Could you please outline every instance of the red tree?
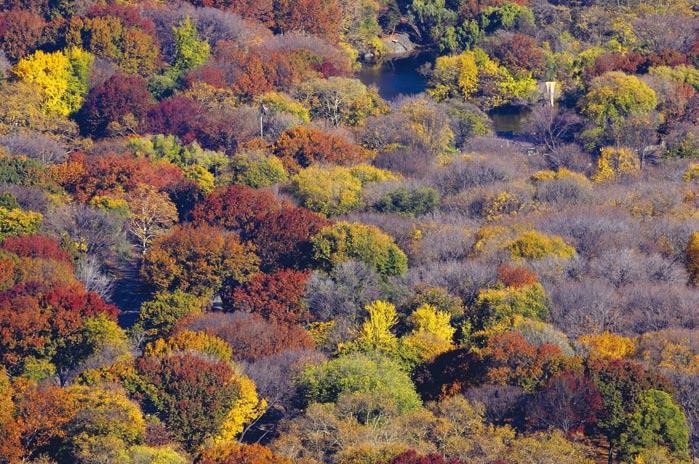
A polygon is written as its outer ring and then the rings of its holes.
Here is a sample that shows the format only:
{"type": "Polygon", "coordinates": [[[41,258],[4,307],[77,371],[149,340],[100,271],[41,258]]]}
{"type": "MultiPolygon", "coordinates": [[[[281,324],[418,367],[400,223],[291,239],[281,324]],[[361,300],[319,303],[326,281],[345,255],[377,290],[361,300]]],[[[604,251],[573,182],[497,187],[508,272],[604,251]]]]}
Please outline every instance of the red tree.
{"type": "Polygon", "coordinates": [[[42,284],[29,282],[18,285],[10,290],[0,293],[0,359],[14,374],[20,369],[24,360],[29,356],[40,358],[50,357],[61,367],[61,362],[70,358],[71,336],[76,334],[83,326],[83,318],[103,314],[115,320],[119,310],[114,306],[106,303],[95,293],[87,292],[79,285],[56,287],[49,287],[42,284]]]}
{"type": "Polygon", "coordinates": [[[192,219],[195,224],[205,224],[223,227],[229,230],[239,232],[243,238],[249,238],[260,222],[266,215],[277,210],[281,207],[281,203],[274,193],[268,190],[256,189],[240,185],[232,185],[225,188],[216,190],[208,194],[203,201],[196,206],[192,212],[192,219]]]}
{"type": "Polygon", "coordinates": [[[259,273],[243,286],[235,289],[230,297],[230,309],[234,310],[260,314],[267,319],[271,319],[283,323],[295,323],[306,321],[309,315],[303,301],[306,283],[308,279],[308,273],[292,270],[282,270],[267,274],[259,273]]]}
{"type": "Polygon", "coordinates": [[[566,371],[551,378],[544,389],[536,394],[527,404],[526,409],[527,422],[535,429],[542,429],[557,428],[567,433],[579,433],[592,426],[596,423],[598,415],[603,406],[601,395],[594,383],[580,372],[566,371]]]}
{"type": "Polygon", "coordinates": [[[367,153],[360,147],[348,142],[342,138],[317,129],[298,126],[284,132],[276,143],[274,150],[276,154],[290,171],[295,172],[314,163],[354,164],[367,159],[367,153]]]}
{"type": "Polygon", "coordinates": [[[191,353],[176,353],[168,356],[139,358],[136,363],[136,367],[144,382],[148,385],[145,396],[149,404],[157,410],[158,414],[179,441],[186,445],[191,450],[220,429],[231,407],[232,403],[238,396],[238,387],[234,380],[234,373],[230,365],[224,362],[208,360],[191,353]]]}
{"type": "Polygon", "coordinates": [[[50,237],[39,235],[27,235],[23,236],[9,237],[2,241],[1,248],[22,257],[49,259],[60,261],[71,262],[71,258],[70,254],[61,248],[60,242],[50,237]]]}
{"type": "Polygon", "coordinates": [[[18,60],[30,53],[39,46],[46,23],[40,16],[30,11],[24,10],[14,9],[9,11],[0,12],[0,49],[5,52],[6,56],[14,61],[18,60]]]}
{"type": "Polygon", "coordinates": [[[139,130],[147,113],[152,101],[152,97],[145,82],[141,77],[116,74],[103,83],[90,90],[78,118],[84,133],[99,137],[107,135],[110,124],[119,124],[122,128],[134,131],[139,130]]]}
{"type": "Polygon", "coordinates": [[[266,271],[281,268],[308,269],[312,264],[312,249],[311,238],[331,222],[319,215],[304,208],[292,207],[271,212],[262,218],[258,225],[252,238],[253,242],[257,247],[257,253],[261,260],[261,268],[266,271]]]}

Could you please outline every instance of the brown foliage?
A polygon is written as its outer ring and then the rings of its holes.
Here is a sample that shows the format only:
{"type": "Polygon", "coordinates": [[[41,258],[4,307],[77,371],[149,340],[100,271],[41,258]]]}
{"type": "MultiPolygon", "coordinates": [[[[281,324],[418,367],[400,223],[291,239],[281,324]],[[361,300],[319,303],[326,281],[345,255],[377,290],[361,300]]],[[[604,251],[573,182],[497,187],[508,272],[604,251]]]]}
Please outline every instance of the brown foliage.
{"type": "Polygon", "coordinates": [[[369,155],[362,148],[345,140],[340,137],[312,128],[297,126],[283,133],[275,145],[274,150],[275,155],[279,157],[290,172],[295,172],[316,163],[351,164],[358,163],[367,159],[369,155]]]}
{"type": "Polygon", "coordinates": [[[252,362],[261,358],[291,350],[313,349],[314,345],[313,341],[309,334],[300,326],[280,323],[275,321],[267,321],[259,315],[237,312],[232,314],[218,313],[206,313],[187,317],[178,324],[178,330],[187,330],[202,331],[219,337],[226,341],[233,349],[234,360],[252,362]]]}

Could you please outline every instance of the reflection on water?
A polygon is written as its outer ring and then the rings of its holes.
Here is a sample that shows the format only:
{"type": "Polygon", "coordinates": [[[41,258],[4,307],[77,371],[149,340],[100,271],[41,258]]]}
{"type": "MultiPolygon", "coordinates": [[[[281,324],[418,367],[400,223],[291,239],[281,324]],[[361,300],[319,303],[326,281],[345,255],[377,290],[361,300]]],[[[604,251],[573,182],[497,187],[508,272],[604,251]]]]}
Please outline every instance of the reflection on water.
{"type": "Polygon", "coordinates": [[[400,95],[414,95],[423,92],[427,86],[427,77],[419,72],[419,68],[427,63],[432,64],[434,60],[434,56],[426,53],[422,53],[403,58],[386,61],[376,66],[363,66],[359,72],[358,77],[364,84],[376,86],[381,97],[389,101],[393,100],[400,95]]]}
{"type": "Polygon", "coordinates": [[[511,106],[508,105],[496,108],[488,113],[493,123],[493,128],[497,135],[502,136],[514,136],[522,134],[525,128],[526,120],[531,112],[529,108],[521,106],[511,106]]]}
{"type": "MultiPolygon", "coordinates": [[[[433,65],[435,58],[433,54],[423,53],[388,61],[376,66],[363,66],[357,76],[364,84],[376,86],[381,97],[388,101],[394,100],[400,95],[410,96],[424,92],[428,83],[428,78],[420,72],[420,68],[426,64],[433,65]]],[[[504,137],[512,137],[522,134],[527,117],[531,111],[528,107],[508,105],[494,109],[488,113],[493,122],[493,127],[497,135],[504,137]]]]}

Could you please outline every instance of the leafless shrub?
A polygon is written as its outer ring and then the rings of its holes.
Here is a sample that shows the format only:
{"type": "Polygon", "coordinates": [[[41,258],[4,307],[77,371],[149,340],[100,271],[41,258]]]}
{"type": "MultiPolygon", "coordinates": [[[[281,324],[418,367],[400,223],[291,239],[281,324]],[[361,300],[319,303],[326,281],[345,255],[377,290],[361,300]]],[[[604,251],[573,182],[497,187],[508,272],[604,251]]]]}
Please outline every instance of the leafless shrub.
{"type": "Polygon", "coordinates": [[[602,279],[585,278],[579,281],[563,280],[552,285],[544,283],[551,300],[551,319],[554,324],[572,337],[576,338],[580,335],[599,332],[617,327],[617,323],[620,316],[620,310],[615,291],[613,287],[602,279]]]}
{"type": "Polygon", "coordinates": [[[477,157],[473,159],[458,160],[435,171],[433,175],[432,182],[440,189],[442,194],[447,195],[455,194],[463,190],[475,187],[489,185],[494,183],[507,181],[513,178],[514,173],[511,165],[494,158],[489,157],[485,158],[477,157]]]}
{"type": "Polygon", "coordinates": [[[616,330],[626,333],[637,334],[669,328],[694,328],[699,327],[699,308],[696,303],[699,299],[699,290],[681,285],[642,282],[631,286],[624,287],[621,291],[621,297],[622,313],[615,325],[616,330]]]}
{"type": "Polygon", "coordinates": [[[76,270],[76,277],[84,284],[86,289],[96,293],[102,297],[106,301],[110,301],[114,284],[114,279],[103,271],[97,259],[90,256],[86,256],[79,261],[76,270]]]}
{"type": "Polygon", "coordinates": [[[35,159],[47,164],[56,163],[60,163],[65,157],[67,149],[55,140],[43,134],[34,132],[22,132],[0,137],[0,146],[4,147],[10,154],[17,156],[25,156],[29,158],[35,159]]]}
{"type": "Polygon", "coordinates": [[[486,264],[472,260],[465,261],[433,262],[423,266],[410,269],[409,274],[409,279],[412,284],[422,283],[430,286],[443,287],[451,293],[460,297],[467,306],[473,305],[480,290],[494,285],[497,281],[496,265],[486,264]]]}

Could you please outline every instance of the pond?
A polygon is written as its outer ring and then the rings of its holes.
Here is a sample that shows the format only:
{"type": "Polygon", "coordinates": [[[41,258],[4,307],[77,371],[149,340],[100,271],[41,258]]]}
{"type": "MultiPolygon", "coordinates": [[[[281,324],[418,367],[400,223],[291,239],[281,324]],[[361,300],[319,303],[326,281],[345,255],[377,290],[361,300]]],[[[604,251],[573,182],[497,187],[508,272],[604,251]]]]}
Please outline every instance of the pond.
{"type": "MultiPolygon", "coordinates": [[[[420,68],[426,65],[432,65],[436,57],[431,53],[419,53],[408,56],[385,61],[377,66],[363,66],[356,76],[366,85],[376,86],[379,94],[385,101],[394,101],[397,97],[415,95],[425,91],[428,83],[428,77],[420,72],[420,68]]],[[[491,110],[488,114],[493,122],[493,129],[499,137],[512,138],[522,134],[525,121],[531,110],[523,106],[508,105],[491,110]]]]}
{"type": "Polygon", "coordinates": [[[433,64],[435,57],[429,53],[420,53],[385,61],[378,65],[372,66],[363,66],[358,74],[358,78],[365,84],[377,87],[380,96],[387,101],[392,101],[401,95],[409,96],[424,92],[427,86],[428,80],[426,76],[420,73],[419,69],[426,64],[433,64]]]}
{"type": "Polygon", "coordinates": [[[532,110],[527,107],[523,106],[505,105],[491,110],[488,114],[493,123],[493,129],[498,136],[509,138],[517,136],[522,134],[525,128],[526,120],[532,110]]]}

